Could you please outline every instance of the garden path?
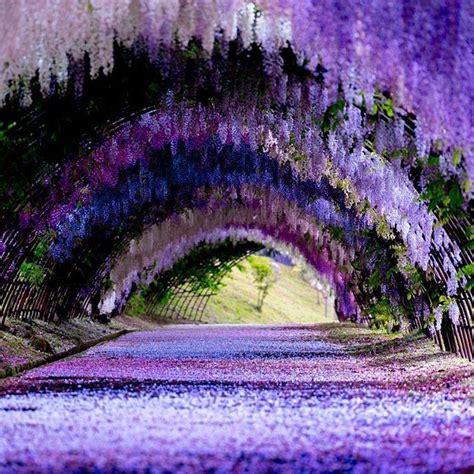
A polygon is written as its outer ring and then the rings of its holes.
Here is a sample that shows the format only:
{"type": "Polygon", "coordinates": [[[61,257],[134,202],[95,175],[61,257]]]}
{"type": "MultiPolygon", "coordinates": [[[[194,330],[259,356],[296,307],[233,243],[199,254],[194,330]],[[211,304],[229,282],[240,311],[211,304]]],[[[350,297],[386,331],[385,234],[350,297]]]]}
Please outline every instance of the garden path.
{"type": "Polygon", "coordinates": [[[349,325],[313,325],[259,326],[169,326],[153,331],[133,333],[94,348],[81,355],[36,369],[0,384],[0,471],[6,472],[257,472],[471,472],[474,468],[474,409],[472,389],[473,364],[449,354],[439,352],[430,341],[417,337],[394,339],[349,325]]]}

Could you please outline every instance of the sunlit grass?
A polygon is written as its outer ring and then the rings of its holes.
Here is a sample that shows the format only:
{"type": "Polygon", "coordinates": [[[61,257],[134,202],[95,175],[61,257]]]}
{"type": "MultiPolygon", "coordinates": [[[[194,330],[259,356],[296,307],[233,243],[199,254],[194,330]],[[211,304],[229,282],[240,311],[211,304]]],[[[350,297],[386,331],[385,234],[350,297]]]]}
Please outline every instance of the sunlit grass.
{"type": "Polygon", "coordinates": [[[272,263],[278,267],[276,272],[277,280],[270,289],[261,313],[257,311],[256,305],[257,299],[257,290],[253,281],[252,272],[248,264],[244,264],[244,271],[234,268],[230,274],[224,279],[225,286],[219,293],[211,298],[202,318],[202,322],[243,323],[282,323],[305,322],[327,322],[334,319],[332,307],[328,307],[328,320],[325,316],[324,300],[321,296],[319,304],[317,292],[301,277],[299,268],[272,263]]]}

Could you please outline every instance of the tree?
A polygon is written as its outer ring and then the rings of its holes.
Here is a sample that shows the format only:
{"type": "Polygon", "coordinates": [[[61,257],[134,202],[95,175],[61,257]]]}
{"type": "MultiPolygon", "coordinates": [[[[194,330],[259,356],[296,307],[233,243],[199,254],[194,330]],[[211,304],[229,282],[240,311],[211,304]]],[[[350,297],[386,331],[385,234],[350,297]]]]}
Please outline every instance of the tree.
{"type": "Polygon", "coordinates": [[[256,308],[260,313],[262,310],[264,301],[271,287],[275,281],[272,267],[266,258],[258,256],[250,256],[247,260],[254,275],[254,282],[256,285],[258,291],[256,308]]]}

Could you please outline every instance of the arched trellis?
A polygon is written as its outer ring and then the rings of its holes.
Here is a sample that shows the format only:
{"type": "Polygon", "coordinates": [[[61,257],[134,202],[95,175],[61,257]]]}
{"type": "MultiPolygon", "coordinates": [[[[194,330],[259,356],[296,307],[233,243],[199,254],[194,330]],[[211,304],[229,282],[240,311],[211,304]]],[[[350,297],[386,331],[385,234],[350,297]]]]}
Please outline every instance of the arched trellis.
{"type": "MultiPolygon", "coordinates": [[[[264,239],[264,235],[272,235],[279,240],[294,243],[316,268],[328,271],[332,269],[338,269],[336,265],[318,259],[316,250],[326,247],[326,258],[335,262],[339,260],[339,265],[348,265],[349,261],[341,260],[341,248],[334,242],[330,243],[330,237],[315,223],[311,223],[308,217],[302,214],[293,221],[286,218],[297,212],[301,212],[298,207],[292,206],[276,194],[263,195],[257,200],[245,199],[237,205],[233,199],[218,191],[208,198],[210,206],[176,215],[145,230],[140,238],[131,242],[129,246],[124,248],[121,255],[116,255],[114,266],[110,269],[104,268],[104,276],[110,276],[115,287],[113,293],[117,292],[118,303],[128,294],[128,288],[131,283],[139,284],[136,275],[145,274],[144,284],[150,284],[153,277],[164,271],[177,259],[182,257],[201,241],[220,241],[224,238],[235,237],[248,241],[248,233],[253,230],[262,232],[260,240],[264,239]],[[306,229],[301,236],[301,225],[306,229]]],[[[241,192],[247,192],[252,188],[245,188],[241,192]]],[[[113,303],[112,308],[117,307],[117,303],[113,303]]]]}
{"type": "MultiPolygon", "coordinates": [[[[35,301],[35,304],[41,304],[44,300],[46,308],[48,306],[48,302],[47,297],[49,288],[45,287],[42,294],[40,298],[37,297],[38,293],[33,290],[33,298],[29,298],[35,301]]],[[[20,311],[22,311],[21,315],[33,315],[39,312],[38,306],[31,308],[30,307],[28,311],[24,311],[25,302],[27,302],[26,298],[19,301],[20,311]]],[[[64,301],[69,297],[71,301],[73,294],[68,289],[64,289],[64,301]]],[[[78,307],[69,306],[69,311],[73,314],[77,314],[79,309],[78,307]]],[[[48,317],[51,318],[56,314],[49,307],[48,309],[49,312],[48,317]]],[[[61,307],[61,300],[59,297],[57,300],[57,304],[64,313],[64,306],[61,307]]],[[[77,295],[78,288],[73,289],[77,295]]],[[[24,284],[25,288],[28,286],[24,284]]],[[[14,290],[15,288],[13,285],[12,287],[14,290]]]]}
{"type": "MultiPolygon", "coordinates": [[[[35,296],[31,299],[35,299],[35,304],[45,302],[45,306],[48,306],[47,299],[49,287],[48,289],[45,288],[39,299],[36,292],[35,296]]],[[[23,315],[33,315],[40,310],[36,308],[32,308],[20,314],[23,315]]],[[[27,297],[19,300],[20,311],[22,311],[26,300],[27,302],[27,297]]],[[[49,312],[49,317],[55,316],[53,315],[56,314],[49,309],[50,313],[49,312]]],[[[71,308],[70,310],[72,313],[77,312],[77,308],[71,308]]],[[[26,289],[29,286],[23,284],[26,289]]],[[[66,290],[64,294],[67,294],[67,290],[66,290]]],[[[59,297],[57,301],[60,301],[59,297]]],[[[77,292],[77,287],[76,290],[77,292]]]]}
{"type": "Polygon", "coordinates": [[[194,321],[201,321],[202,315],[210,298],[217,294],[221,283],[224,278],[233,268],[250,255],[264,248],[256,242],[225,242],[215,246],[199,246],[176,264],[169,270],[159,275],[146,290],[146,297],[145,315],[152,315],[162,319],[174,319],[181,318],[194,321]]]}
{"type": "MultiPolygon", "coordinates": [[[[334,95],[335,83],[329,81],[329,87],[325,90],[325,80],[335,74],[334,70],[325,75],[323,65],[315,71],[305,67],[299,56],[298,48],[308,44],[297,39],[297,35],[293,38],[283,35],[285,40],[293,41],[298,52],[294,54],[290,48],[277,49],[283,46],[282,37],[277,35],[276,48],[266,39],[262,40],[260,47],[249,39],[253,34],[255,38],[260,38],[259,31],[240,27],[240,37],[229,42],[225,39],[217,44],[210,57],[205,54],[211,49],[209,40],[202,49],[200,41],[192,41],[188,46],[166,45],[159,53],[160,62],[156,64],[143,58],[151,53],[149,35],[139,38],[140,28],[138,26],[133,51],[130,55],[124,47],[124,55],[133,60],[133,67],[126,70],[125,78],[135,68],[139,71],[145,69],[154,77],[160,76],[155,82],[149,81],[155,86],[160,85],[165,93],[153,95],[152,101],[164,103],[167,110],[175,110],[177,101],[205,104],[210,99],[220,101],[224,96],[218,89],[230,85],[238,91],[240,82],[245,82],[248,73],[248,83],[254,86],[239,90],[251,98],[250,103],[263,92],[267,98],[258,103],[267,116],[279,113],[283,116],[296,107],[299,101],[303,102],[306,112],[320,107],[314,117],[321,131],[314,135],[312,140],[308,140],[308,130],[303,127],[292,129],[287,144],[280,136],[275,146],[278,150],[269,150],[280,160],[280,150],[286,151],[296,149],[296,153],[289,155],[293,171],[299,173],[309,172],[301,163],[305,163],[304,157],[315,150],[311,147],[321,139],[328,139],[324,150],[331,158],[331,170],[324,170],[329,179],[338,182],[334,187],[344,186],[345,199],[349,202],[368,200],[371,207],[381,209],[391,203],[367,193],[363,187],[378,189],[383,183],[379,180],[368,184],[345,164],[353,157],[343,153],[336,145],[342,145],[349,150],[354,147],[354,142],[347,132],[347,127],[357,127],[359,110],[374,123],[367,123],[368,129],[373,128],[364,138],[363,145],[366,150],[378,152],[381,161],[390,171],[386,177],[396,177],[403,173],[397,168],[399,158],[390,154],[394,151],[384,135],[389,127],[389,135],[401,129],[408,138],[408,148],[415,147],[417,156],[422,154],[419,150],[428,144],[423,142],[420,132],[421,128],[419,122],[414,115],[407,115],[401,110],[390,104],[390,96],[382,94],[373,96],[369,91],[364,91],[366,102],[358,105],[355,98],[357,91],[348,74],[343,79],[341,86],[344,90],[342,95],[334,95]],[[324,95],[332,94],[332,102],[305,101],[306,92],[324,95]],[[210,77],[223,67],[227,67],[226,81],[220,83],[210,77]],[[244,81],[231,73],[236,65],[245,67],[240,70],[244,81]],[[317,85],[315,89],[305,89],[305,79],[317,85]],[[338,133],[338,122],[343,122],[344,133],[338,133]],[[265,103],[275,101],[279,107],[272,108],[265,103]],[[179,86],[169,86],[170,78],[179,86]],[[219,48],[231,53],[219,54],[219,48]],[[287,95],[281,101],[281,89],[287,95]],[[352,186],[356,188],[355,194],[351,196],[352,186]],[[141,55],[141,59],[136,61],[132,58],[141,55]],[[374,109],[370,108],[369,101],[373,101],[374,109]],[[162,77],[157,71],[166,71],[162,77]],[[267,113],[267,109],[271,109],[271,114],[267,113]],[[413,123],[417,126],[413,132],[413,123]],[[347,180],[351,183],[347,189],[347,180]]],[[[77,295],[82,289],[75,285],[66,286],[58,290],[58,280],[56,286],[46,287],[32,291],[24,283],[18,271],[23,262],[28,262],[37,250],[39,239],[45,229],[52,226],[47,223],[48,219],[42,220],[47,215],[54,220],[55,216],[48,204],[58,196],[62,198],[64,207],[60,218],[74,211],[70,206],[85,196],[74,195],[84,189],[83,184],[87,185],[88,169],[92,169],[100,162],[95,160],[83,161],[74,159],[75,151],[89,149],[77,139],[71,140],[72,146],[66,151],[61,149],[61,141],[53,139],[42,132],[42,128],[34,129],[38,122],[48,124],[52,122],[61,106],[68,103],[85,104],[74,113],[87,125],[78,128],[87,136],[91,136],[91,129],[97,126],[98,136],[103,137],[106,133],[100,123],[103,118],[123,117],[134,109],[139,110],[150,103],[150,96],[127,93],[131,100],[114,111],[107,107],[95,114],[86,112],[89,98],[94,96],[93,90],[99,90],[101,85],[121,84],[120,80],[120,57],[116,57],[116,67],[109,76],[104,74],[96,81],[89,80],[87,60],[82,65],[78,55],[74,49],[74,60],[69,62],[70,68],[69,74],[71,78],[69,94],[64,101],[61,94],[53,95],[51,100],[46,99],[47,104],[39,114],[22,117],[17,128],[13,127],[11,133],[15,152],[45,138],[46,146],[42,145],[40,155],[43,160],[26,159],[18,165],[19,169],[9,169],[8,177],[14,180],[26,170],[32,175],[26,180],[25,194],[17,197],[13,191],[14,205],[2,220],[2,243],[6,250],[2,248],[2,275],[5,280],[3,287],[5,300],[14,302],[10,307],[21,313],[28,299],[32,300],[32,295],[40,296],[36,300],[44,307],[52,300],[57,307],[49,312],[49,318],[58,312],[64,315],[78,314],[73,303],[75,299],[73,295],[77,295]],[[31,233],[31,227],[20,231],[16,222],[19,213],[22,218],[32,202],[37,202],[39,210],[33,217],[37,219],[35,232],[31,233]],[[82,69],[86,81],[82,82],[74,79],[75,72],[82,69]],[[85,86],[82,96],[85,100],[76,98],[77,84],[85,86]],[[52,176],[53,186],[43,182],[43,178],[52,176]],[[41,165],[36,169],[28,166],[33,165],[41,165]],[[52,148],[55,153],[47,154],[52,148]],[[62,182],[64,176],[68,177],[62,182]]],[[[449,217],[447,223],[436,204],[433,209],[446,233],[435,245],[424,244],[424,234],[430,240],[433,215],[426,212],[421,219],[411,215],[408,225],[413,224],[414,230],[406,227],[407,222],[390,222],[394,207],[387,214],[391,230],[401,233],[415,261],[420,263],[423,269],[434,273],[434,278],[439,285],[451,291],[453,278],[460,261],[464,266],[472,263],[472,253],[467,245],[470,241],[468,236],[460,242],[458,236],[465,234],[470,221],[463,217],[449,217]],[[430,247],[430,265],[425,267],[427,247],[430,247]],[[410,237],[415,238],[415,245],[410,244],[410,237]],[[420,246],[420,259],[416,254],[420,246]]],[[[458,335],[468,342],[462,343],[462,347],[472,347],[472,294],[460,287],[456,295],[456,307],[461,310],[460,325],[454,325],[445,317],[441,331],[443,340],[449,348],[459,347],[458,335]],[[454,332],[455,345],[452,342],[453,338],[448,334],[454,332]]],[[[423,179],[418,179],[419,170],[412,162],[412,156],[402,155],[402,165],[408,169],[403,183],[410,183],[417,189],[423,190],[423,179]]],[[[221,142],[226,142],[230,133],[233,146],[245,136],[245,120],[237,124],[235,132],[233,123],[226,124],[227,117],[223,116],[221,122],[227,125],[227,135],[223,141],[222,130],[218,130],[221,142]]],[[[459,151],[454,150],[453,157],[457,162],[455,175],[462,177],[466,170],[464,166],[469,164],[467,160],[467,152],[461,155],[459,151]]],[[[277,11],[280,19],[285,17],[285,13],[263,2],[263,15],[253,19],[260,26],[263,18],[270,18],[277,11]]],[[[363,176],[370,176],[377,168],[378,161],[366,162],[362,159],[358,164],[363,176]]],[[[239,118],[253,117],[247,114],[242,106],[238,107],[235,102],[225,102],[228,98],[221,102],[239,118]]],[[[146,133],[144,134],[143,121],[137,120],[142,127],[135,130],[132,143],[148,143],[146,133]]],[[[175,149],[179,140],[187,141],[181,135],[165,137],[164,143],[175,149]]],[[[4,109],[6,118],[15,118],[16,102],[12,102],[4,109]]],[[[117,164],[106,160],[106,164],[97,168],[109,172],[115,168],[121,168],[117,164]]],[[[37,104],[44,100],[38,90],[33,92],[34,111],[37,104]]],[[[436,294],[436,298],[430,301],[431,310],[437,309],[440,295],[436,294]]],[[[276,133],[276,128],[266,124],[267,139],[271,133],[276,133]]],[[[304,117],[293,114],[291,118],[299,118],[295,123],[306,124],[304,117]]],[[[444,159],[445,148],[438,150],[434,147],[435,154],[444,159]]],[[[203,115],[205,121],[210,124],[214,121],[212,115],[203,115]]],[[[288,121],[282,121],[277,123],[282,131],[288,125],[288,121]]],[[[463,209],[467,216],[472,208],[469,201],[463,209]]],[[[44,69],[41,70],[40,84],[45,85],[44,69]]],[[[102,176],[101,186],[113,186],[102,176]]],[[[425,110],[420,108],[420,118],[426,122],[425,110]]],[[[397,33],[405,33],[403,21],[397,33]]],[[[268,139],[259,145],[271,147],[268,139]]],[[[53,81],[53,88],[61,84],[59,76],[57,82],[53,81]]],[[[416,200],[419,193],[412,193],[410,199],[416,200]]],[[[453,173],[448,167],[444,167],[443,173],[453,173]]],[[[121,39],[125,33],[118,31],[116,36],[121,39]]],[[[391,80],[379,82],[383,85],[392,84],[391,80]]],[[[104,147],[118,143],[105,141],[104,147]]],[[[339,53],[346,59],[346,53],[340,49],[339,53]]],[[[120,150],[112,147],[118,158],[120,150]]],[[[377,78],[381,71],[372,70],[377,78]]],[[[314,59],[316,52],[312,50],[310,58],[314,59]]],[[[58,132],[54,127],[46,126],[51,131],[58,132]]],[[[326,61],[331,56],[324,50],[326,61]]],[[[100,149],[96,156],[104,156],[100,149]]],[[[150,115],[144,114],[146,120],[150,120],[150,115]]],[[[329,6],[328,12],[336,15],[329,6]]],[[[71,274],[65,273],[66,281],[71,274]]],[[[77,125],[81,120],[71,121],[77,125]]],[[[264,120],[258,126],[265,126],[264,120]]],[[[367,56],[367,64],[372,64],[367,56]]],[[[182,107],[183,115],[187,107],[182,107]]],[[[191,9],[197,6],[192,2],[191,9]]],[[[363,211],[356,209],[359,215],[363,211]]],[[[69,124],[70,131],[74,126],[69,124]]],[[[121,90],[117,87],[114,92],[121,90]]],[[[117,247],[123,244],[118,242],[117,247]]],[[[57,71],[56,66],[51,67],[57,71]]],[[[199,39],[201,34],[196,34],[199,39]]],[[[344,69],[346,73],[350,70],[344,69]]]]}
{"type": "MultiPolygon", "coordinates": [[[[191,205],[192,200],[186,191],[191,191],[194,185],[188,184],[184,186],[184,190],[180,193],[184,195],[179,200],[180,204],[185,206],[191,205]]],[[[303,197],[305,192],[307,196],[311,191],[313,194],[318,192],[318,187],[315,187],[309,183],[301,183],[302,190],[300,193],[303,197]]],[[[150,222],[153,223],[157,218],[159,221],[161,215],[163,214],[163,208],[161,203],[158,203],[159,205],[155,212],[154,216],[150,222]]],[[[244,162],[240,153],[232,153],[231,158],[235,163],[239,163],[235,160],[238,158],[238,160],[244,162]]],[[[221,184],[231,184],[231,181],[227,181],[233,176],[229,173],[225,174],[224,172],[223,176],[224,180],[221,184]]],[[[323,183],[322,185],[317,185],[326,193],[330,192],[330,187],[326,184],[323,183]]],[[[115,255],[114,251],[107,259],[105,262],[100,262],[103,268],[107,266],[107,262],[115,255]]],[[[87,254],[78,257],[76,254],[76,262],[80,262],[87,259],[87,254]]],[[[286,175],[291,185],[292,179],[290,170],[287,170],[286,175]]],[[[67,281],[73,279],[70,273],[63,276],[64,280],[67,281]]],[[[209,177],[205,176],[205,182],[196,182],[201,185],[207,183],[209,177]]],[[[91,247],[90,252],[97,253],[97,247],[91,247]]],[[[353,219],[350,212],[346,212],[347,216],[346,219],[353,219]]],[[[273,172],[275,179],[277,176],[277,168],[274,167],[273,172]]],[[[164,162],[162,161],[159,165],[160,168],[159,171],[162,172],[164,162]]],[[[287,185],[280,189],[284,192],[286,188],[288,193],[289,189],[287,185]]],[[[194,166],[192,162],[186,163],[186,167],[194,166]]],[[[250,179],[249,183],[252,183],[255,179],[256,175],[250,179]]],[[[127,240],[127,234],[126,234],[120,238],[127,240]]],[[[279,179],[281,179],[285,176],[283,173],[279,179]]],[[[176,205],[174,200],[172,200],[172,205],[176,205]]],[[[83,247],[89,251],[87,245],[83,247]]],[[[79,289],[80,288],[76,288],[76,295],[79,289]]],[[[252,158],[249,154],[249,158],[247,162],[252,158]]],[[[212,167],[212,161],[208,165],[212,167]]],[[[72,270],[75,271],[75,267],[72,267],[72,270]]],[[[344,222],[344,218],[342,218],[341,222],[344,222]]],[[[108,197],[105,201],[109,202],[108,197]]],[[[268,168],[267,173],[271,170],[268,168]]],[[[248,176],[245,180],[249,180],[248,176]]],[[[341,213],[341,217],[345,215],[341,213]]],[[[149,209],[146,211],[149,213],[149,209]]],[[[284,183],[284,180],[281,182],[284,183]]],[[[338,194],[341,196],[341,193],[338,194]]],[[[112,241],[113,244],[113,238],[112,241]]]]}

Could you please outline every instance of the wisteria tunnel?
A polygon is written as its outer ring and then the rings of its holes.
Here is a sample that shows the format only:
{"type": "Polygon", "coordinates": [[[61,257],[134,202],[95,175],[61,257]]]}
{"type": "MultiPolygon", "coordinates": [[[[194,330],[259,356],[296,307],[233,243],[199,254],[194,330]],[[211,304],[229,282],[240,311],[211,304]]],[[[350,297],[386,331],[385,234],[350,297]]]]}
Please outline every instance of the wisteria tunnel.
{"type": "MultiPolygon", "coordinates": [[[[0,378],[28,371],[0,386],[0,471],[12,472],[471,472],[474,468],[472,385],[474,350],[474,142],[473,138],[474,8],[470,0],[2,0],[0,12],[0,378]],[[334,321],[282,326],[204,324],[203,315],[235,270],[263,255],[289,256],[325,290],[334,304],[334,321]],[[119,338],[73,357],[66,336],[82,351],[81,341],[102,343],[109,337],[119,338]],[[51,331],[62,355],[44,339],[51,331]]],[[[297,295],[284,311],[297,310],[297,295]]]]}
{"type": "Polygon", "coordinates": [[[181,261],[190,253],[221,252],[226,266],[268,239],[293,247],[323,276],[337,294],[337,313],[342,320],[369,321],[387,309],[398,324],[429,331],[443,347],[473,358],[473,272],[472,181],[474,170],[470,116],[470,60],[467,43],[472,30],[462,15],[469,2],[458,2],[451,16],[442,2],[370,2],[371,14],[366,16],[364,3],[303,2],[243,2],[112,2],[104,10],[89,2],[77,2],[73,16],[68,1],[53,7],[39,0],[35,18],[22,14],[23,3],[14,1],[2,15],[1,129],[1,317],[39,318],[98,317],[119,313],[135,291],[167,293],[194,273],[181,261]]]}

